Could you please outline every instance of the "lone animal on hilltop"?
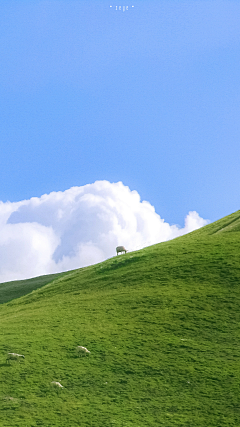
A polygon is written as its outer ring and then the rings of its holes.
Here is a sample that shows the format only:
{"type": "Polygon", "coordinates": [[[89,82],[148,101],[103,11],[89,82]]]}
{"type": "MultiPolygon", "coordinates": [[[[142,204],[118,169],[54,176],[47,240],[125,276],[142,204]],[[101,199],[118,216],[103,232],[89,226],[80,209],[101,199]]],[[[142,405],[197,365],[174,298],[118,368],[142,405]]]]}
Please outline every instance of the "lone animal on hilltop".
{"type": "Polygon", "coordinates": [[[120,253],[124,252],[126,254],[127,251],[124,246],[119,246],[117,247],[116,248],[117,256],[119,252],[120,253]]]}
{"type": "Polygon", "coordinates": [[[10,360],[14,360],[19,361],[22,357],[24,360],[25,356],[23,355],[22,355],[15,353],[9,353],[8,352],[6,361],[9,362],[10,360]]]}

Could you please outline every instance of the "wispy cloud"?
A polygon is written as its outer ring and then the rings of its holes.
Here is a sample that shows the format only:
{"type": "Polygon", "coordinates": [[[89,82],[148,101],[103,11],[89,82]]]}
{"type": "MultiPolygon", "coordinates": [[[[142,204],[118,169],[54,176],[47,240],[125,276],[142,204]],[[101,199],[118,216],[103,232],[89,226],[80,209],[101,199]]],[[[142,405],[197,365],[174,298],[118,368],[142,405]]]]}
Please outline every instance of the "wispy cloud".
{"type": "Polygon", "coordinates": [[[181,228],[175,225],[169,225],[156,213],[154,208],[148,201],[141,201],[138,191],[132,191],[121,182],[113,183],[106,181],[95,181],[97,182],[80,187],[73,187],[63,192],[55,192],[15,203],[5,202],[0,202],[0,282],[21,279],[73,269],[100,262],[115,255],[115,247],[122,244],[130,251],[174,238],[206,225],[208,221],[201,218],[197,212],[189,212],[185,220],[185,226],[181,228]]]}

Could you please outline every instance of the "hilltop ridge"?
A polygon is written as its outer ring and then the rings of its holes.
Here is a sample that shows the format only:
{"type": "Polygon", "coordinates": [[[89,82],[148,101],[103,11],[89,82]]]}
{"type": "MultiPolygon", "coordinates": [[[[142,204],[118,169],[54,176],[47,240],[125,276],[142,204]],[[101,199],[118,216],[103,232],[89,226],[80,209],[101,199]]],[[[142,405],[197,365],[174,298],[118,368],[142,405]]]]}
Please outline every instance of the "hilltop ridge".
{"type": "Polygon", "coordinates": [[[191,234],[195,235],[196,234],[207,234],[211,235],[216,233],[225,232],[235,232],[240,231],[240,210],[239,210],[235,212],[218,220],[190,233],[191,234]]]}
{"type": "MultiPolygon", "coordinates": [[[[0,284],[0,304],[7,302],[25,295],[53,281],[58,277],[67,274],[72,273],[71,272],[65,272],[54,274],[46,275],[24,280],[7,282],[0,284]]],[[[212,236],[216,233],[229,232],[235,232],[240,231],[240,210],[239,210],[227,216],[205,226],[186,235],[178,237],[177,239],[192,238],[200,237],[206,235],[212,236]]],[[[162,242],[164,243],[156,244],[160,245],[167,242],[162,242]]],[[[132,253],[142,252],[140,251],[134,252],[132,253]]],[[[154,248],[156,245],[153,245],[154,248]]]]}

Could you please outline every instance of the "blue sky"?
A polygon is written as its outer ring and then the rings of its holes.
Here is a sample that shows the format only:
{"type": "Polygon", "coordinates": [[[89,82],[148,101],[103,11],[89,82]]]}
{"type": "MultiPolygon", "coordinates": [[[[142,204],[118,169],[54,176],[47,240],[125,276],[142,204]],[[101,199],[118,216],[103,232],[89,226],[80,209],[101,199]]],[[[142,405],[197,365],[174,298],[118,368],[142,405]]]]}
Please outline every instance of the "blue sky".
{"type": "Polygon", "coordinates": [[[1,121],[0,144],[0,200],[13,202],[40,196],[53,191],[64,191],[74,186],[82,186],[93,183],[97,180],[120,181],[153,205],[157,213],[169,223],[183,226],[184,218],[189,211],[196,210],[201,217],[214,221],[239,209],[240,151],[240,1],[170,0],[121,2],[81,0],[73,1],[0,0],[0,109],[1,121]],[[120,5],[128,5],[130,10],[119,10],[120,5]]]}

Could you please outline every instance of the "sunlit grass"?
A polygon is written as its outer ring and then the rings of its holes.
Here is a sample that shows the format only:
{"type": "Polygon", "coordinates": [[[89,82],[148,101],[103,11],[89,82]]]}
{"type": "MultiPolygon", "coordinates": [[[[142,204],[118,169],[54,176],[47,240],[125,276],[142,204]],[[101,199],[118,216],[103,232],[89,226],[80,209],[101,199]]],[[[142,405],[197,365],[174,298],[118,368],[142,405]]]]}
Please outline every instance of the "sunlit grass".
{"type": "Polygon", "coordinates": [[[108,260],[100,264],[72,272],[18,299],[13,300],[0,306],[0,426],[15,426],[135,426],[240,426],[239,383],[240,334],[239,330],[240,234],[237,230],[240,211],[231,216],[180,238],[108,260]],[[16,352],[25,355],[25,361],[6,363],[6,352],[16,352]],[[83,345],[92,352],[89,356],[78,357],[75,349],[77,345],[83,345]],[[51,388],[51,381],[59,381],[65,388],[58,391],[51,388]]]}

